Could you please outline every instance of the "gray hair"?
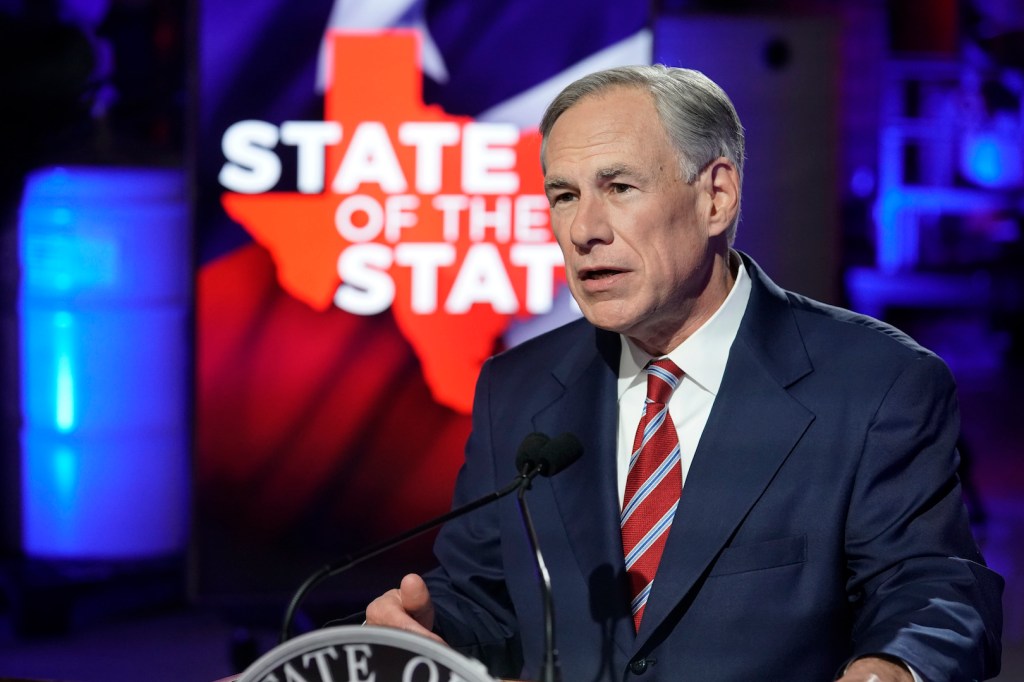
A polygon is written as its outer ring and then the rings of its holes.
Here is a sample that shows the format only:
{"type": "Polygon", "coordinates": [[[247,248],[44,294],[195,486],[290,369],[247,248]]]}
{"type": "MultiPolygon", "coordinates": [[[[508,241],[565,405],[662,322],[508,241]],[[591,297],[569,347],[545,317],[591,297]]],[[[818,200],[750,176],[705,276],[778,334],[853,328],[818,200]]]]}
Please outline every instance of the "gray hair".
{"type": "MultiPolygon", "coordinates": [[[[647,91],[651,94],[656,111],[678,154],[682,173],[687,183],[693,183],[702,171],[717,158],[725,157],[735,165],[742,186],[744,151],[744,131],[738,115],[729,97],[719,86],[699,71],[656,64],[618,67],[593,73],[576,80],[561,91],[547,108],[540,125],[542,137],[541,160],[543,166],[549,135],[556,121],[563,113],[583,99],[617,87],[630,87],[647,91]]],[[[729,245],[734,241],[739,214],[727,234],[729,245]]]]}

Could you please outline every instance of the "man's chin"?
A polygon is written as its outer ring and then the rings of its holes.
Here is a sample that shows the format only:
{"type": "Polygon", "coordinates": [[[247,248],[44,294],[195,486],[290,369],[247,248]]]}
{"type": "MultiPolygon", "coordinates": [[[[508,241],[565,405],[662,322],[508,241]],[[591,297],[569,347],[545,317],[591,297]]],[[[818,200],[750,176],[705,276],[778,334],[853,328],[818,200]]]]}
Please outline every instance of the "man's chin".
{"type": "Polygon", "coordinates": [[[636,321],[631,318],[623,316],[620,311],[612,311],[602,308],[608,308],[608,303],[603,304],[580,306],[583,316],[594,326],[607,331],[626,334],[634,325],[636,321]]]}

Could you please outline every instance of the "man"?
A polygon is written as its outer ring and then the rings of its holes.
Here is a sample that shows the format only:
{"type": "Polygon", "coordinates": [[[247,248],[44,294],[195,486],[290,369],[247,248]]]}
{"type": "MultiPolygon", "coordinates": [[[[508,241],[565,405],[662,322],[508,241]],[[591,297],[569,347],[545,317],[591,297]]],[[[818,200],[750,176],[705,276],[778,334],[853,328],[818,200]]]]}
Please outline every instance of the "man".
{"type": "MultiPolygon", "coordinates": [[[[488,360],[479,377],[466,461],[457,483],[456,504],[481,496],[514,478],[516,446],[528,432],[574,432],[584,444],[583,459],[555,477],[536,481],[529,499],[554,592],[560,662],[566,680],[621,680],[635,675],[654,680],[976,680],[999,672],[1002,579],[987,569],[969,531],[955,470],[958,418],[953,380],[943,362],[898,331],[877,321],[782,291],[748,257],[731,249],[740,212],[743,128],[727,95],[699,72],[655,66],[623,68],[592,74],[565,88],[544,115],[542,160],[553,229],[565,257],[569,287],[586,317],[488,360]],[[636,532],[631,526],[652,498],[660,505],[636,532]]],[[[503,501],[446,526],[435,545],[440,567],[422,579],[413,575],[369,606],[368,621],[419,632],[479,657],[498,675],[536,677],[543,650],[542,608],[535,571],[514,501],[503,501]]]]}

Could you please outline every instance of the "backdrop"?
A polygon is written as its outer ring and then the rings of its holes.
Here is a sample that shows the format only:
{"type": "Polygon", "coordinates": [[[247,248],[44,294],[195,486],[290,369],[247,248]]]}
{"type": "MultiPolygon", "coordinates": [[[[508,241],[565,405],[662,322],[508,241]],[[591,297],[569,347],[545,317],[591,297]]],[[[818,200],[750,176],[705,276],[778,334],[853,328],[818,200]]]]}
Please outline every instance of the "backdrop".
{"type": "MultiPolygon", "coordinates": [[[[588,0],[481,3],[470,0],[356,2],[253,0],[243,12],[226,0],[200,2],[200,101],[196,188],[198,232],[196,518],[199,592],[208,597],[267,595],[277,599],[319,565],[446,510],[469,427],[468,414],[478,367],[488,355],[576,314],[561,292],[561,260],[548,231],[535,128],[545,104],[568,80],[599,67],[650,61],[651,43],[644,6],[588,0]]],[[[375,560],[343,581],[350,598],[396,583],[402,569],[430,563],[426,542],[375,560]]]]}

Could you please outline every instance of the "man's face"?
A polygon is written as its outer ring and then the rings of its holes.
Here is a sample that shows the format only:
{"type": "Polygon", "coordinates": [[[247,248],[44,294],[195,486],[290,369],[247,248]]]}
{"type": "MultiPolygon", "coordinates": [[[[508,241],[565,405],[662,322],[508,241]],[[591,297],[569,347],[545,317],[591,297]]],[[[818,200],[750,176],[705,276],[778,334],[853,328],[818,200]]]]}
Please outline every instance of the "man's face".
{"type": "Polygon", "coordinates": [[[710,301],[707,292],[713,258],[707,216],[712,198],[704,190],[709,182],[706,171],[692,185],[685,183],[677,154],[658,117],[651,96],[643,90],[620,87],[584,99],[563,113],[550,131],[545,152],[545,188],[550,203],[552,229],[564,255],[569,287],[587,319],[599,327],[626,334],[653,355],[668,351],[712,313],[721,300],[710,301]]]}

